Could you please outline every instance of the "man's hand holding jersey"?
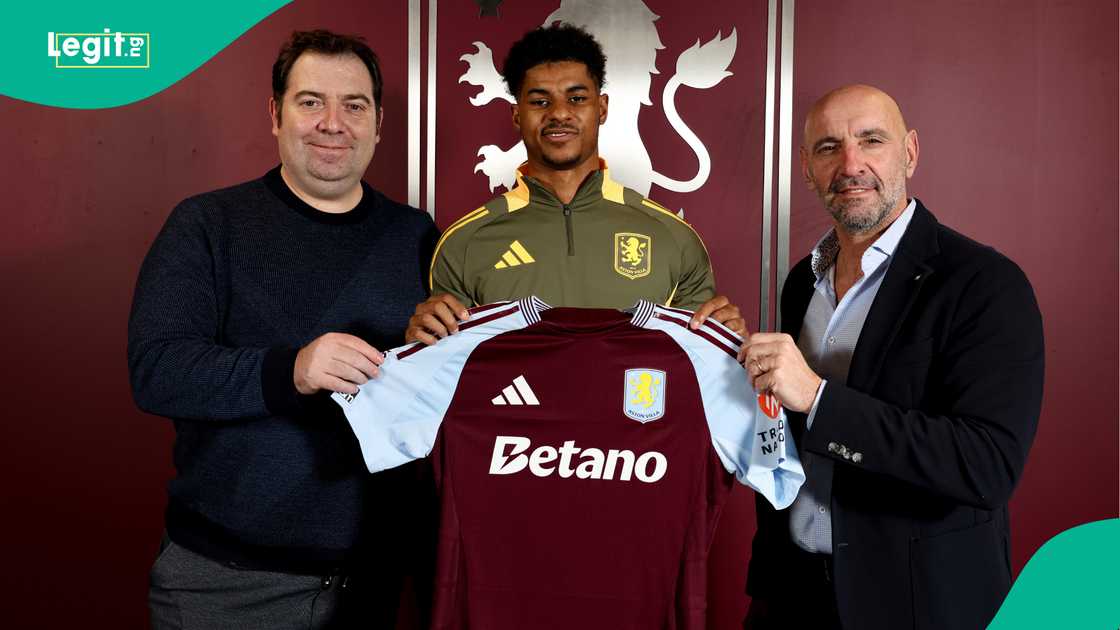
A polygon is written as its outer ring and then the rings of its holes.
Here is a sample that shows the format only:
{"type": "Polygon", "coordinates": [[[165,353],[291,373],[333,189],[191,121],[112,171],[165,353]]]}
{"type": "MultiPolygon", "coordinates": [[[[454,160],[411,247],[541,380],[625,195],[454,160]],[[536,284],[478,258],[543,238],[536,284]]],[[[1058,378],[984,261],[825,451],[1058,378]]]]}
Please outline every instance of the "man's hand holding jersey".
{"type": "MultiPolygon", "coordinates": [[[[450,294],[438,294],[417,305],[405,334],[406,342],[420,342],[429,345],[457,331],[459,322],[469,319],[468,309],[456,298],[450,294]]],[[[746,324],[737,306],[731,303],[727,296],[717,295],[700,306],[689,323],[693,330],[697,329],[709,318],[725,326],[737,334],[742,335],[746,334],[746,324]]]]}
{"type": "Polygon", "coordinates": [[[309,395],[323,390],[356,395],[359,387],[378,375],[378,367],[384,360],[382,354],[375,348],[356,336],[340,333],[327,333],[317,338],[299,350],[295,361],[293,378],[296,389],[300,394],[309,395]]]}
{"type": "Polygon", "coordinates": [[[430,346],[440,339],[457,332],[459,322],[469,320],[469,313],[466,307],[453,295],[444,293],[432,296],[425,301],[417,305],[413,315],[410,319],[405,335],[405,341],[409,343],[418,341],[430,346]]]}
{"type": "Polygon", "coordinates": [[[747,337],[738,354],[738,360],[747,371],[756,391],[770,391],[787,410],[804,413],[811,409],[823,381],[807,364],[801,352],[790,335],[782,333],[756,333],[747,337]]]}
{"type": "Polygon", "coordinates": [[[721,295],[717,295],[696,309],[689,325],[692,330],[697,330],[709,317],[715,321],[723,325],[738,335],[745,336],[747,331],[745,321],[741,316],[739,308],[730,302],[728,297],[721,295]]]}

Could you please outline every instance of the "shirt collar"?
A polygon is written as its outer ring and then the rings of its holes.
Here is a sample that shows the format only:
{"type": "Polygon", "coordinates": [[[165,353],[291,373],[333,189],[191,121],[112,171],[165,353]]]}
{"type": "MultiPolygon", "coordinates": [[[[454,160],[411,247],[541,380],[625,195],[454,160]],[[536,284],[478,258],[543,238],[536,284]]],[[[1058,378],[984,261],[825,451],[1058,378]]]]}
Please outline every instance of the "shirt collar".
{"type": "MultiPolygon", "coordinates": [[[[872,244],[864,253],[863,264],[865,275],[869,272],[868,265],[876,266],[893,255],[913,216],[916,203],[913,197],[902,213],[872,244]]],[[[811,267],[819,282],[835,263],[840,247],[835,228],[832,228],[818,241],[811,254],[811,267]]]]}
{"type": "MultiPolygon", "coordinates": [[[[598,170],[591,173],[581,185],[570,206],[583,205],[604,199],[624,205],[623,186],[611,178],[607,162],[600,157],[598,170]]],[[[524,207],[531,201],[542,202],[552,205],[560,205],[555,195],[536,179],[526,173],[528,162],[523,162],[516,171],[517,182],[514,188],[505,194],[511,212],[524,207]]]]}

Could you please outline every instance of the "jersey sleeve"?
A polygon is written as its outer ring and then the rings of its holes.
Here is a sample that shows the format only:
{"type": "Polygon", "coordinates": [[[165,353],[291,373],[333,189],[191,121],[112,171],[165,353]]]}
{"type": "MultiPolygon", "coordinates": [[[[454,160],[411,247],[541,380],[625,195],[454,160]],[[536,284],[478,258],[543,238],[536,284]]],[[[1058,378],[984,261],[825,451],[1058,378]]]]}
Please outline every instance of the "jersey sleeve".
{"type": "Polygon", "coordinates": [[[696,331],[687,328],[692,312],[655,307],[643,326],[661,330],[673,338],[689,357],[695,371],[714,448],[725,469],[766,498],[777,509],[784,509],[792,503],[805,478],[784,412],[772,397],[756,393],[736,356],[741,339],[725,327],[709,321],[696,331]]]}
{"type": "Polygon", "coordinates": [[[486,218],[491,213],[485,205],[460,218],[446,229],[436,245],[431,264],[429,278],[429,288],[432,295],[451,294],[467,307],[479,305],[476,299],[477,292],[465,276],[466,251],[474,231],[479,226],[479,221],[486,218]]]}
{"type": "Polygon", "coordinates": [[[446,294],[451,294],[463,304],[468,307],[476,305],[469,291],[463,278],[463,271],[460,264],[456,264],[452,259],[446,243],[438,248],[433,256],[430,277],[430,289],[431,295],[446,294]]]}
{"type": "Polygon", "coordinates": [[[367,469],[372,473],[388,469],[428,455],[434,446],[439,427],[455,393],[462,371],[470,355],[479,344],[501,333],[523,327],[533,320],[535,311],[525,311],[524,301],[491,305],[472,310],[472,318],[460,326],[459,333],[440,340],[435,345],[411,344],[388,351],[379,375],[360,388],[356,395],[333,393],[331,397],[342,409],[359,443],[367,469]]]}
{"type": "Polygon", "coordinates": [[[715,280],[709,257],[701,238],[691,227],[685,226],[687,228],[681,243],[681,271],[672,297],[667,305],[684,309],[694,310],[715,296],[715,280]]]}

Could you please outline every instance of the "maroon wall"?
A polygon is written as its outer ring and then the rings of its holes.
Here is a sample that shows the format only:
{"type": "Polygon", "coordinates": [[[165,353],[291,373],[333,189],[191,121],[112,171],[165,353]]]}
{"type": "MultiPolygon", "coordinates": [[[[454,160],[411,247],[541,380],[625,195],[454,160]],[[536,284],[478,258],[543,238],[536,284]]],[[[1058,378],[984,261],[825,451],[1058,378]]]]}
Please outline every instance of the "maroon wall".
{"type": "MultiPolygon", "coordinates": [[[[0,177],[6,196],[0,219],[0,261],[5,297],[0,321],[6,334],[5,421],[0,424],[0,474],[5,508],[3,600],[7,627],[144,627],[146,576],[160,534],[172,435],[169,422],[137,412],[129,396],[124,348],[127,313],[140,260],[171,207],[185,196],[258,176],[277,162],[265,107],[269,69],[279,43],[291,29],[318,26],[365,34],[385,61],[387,124],[368,179],[395,198],[405,199],[406,3],[297,0],[256,27],[184,81],[142,103],[105,111],[66,111],[0,99],[6,150],[0,154],[0,177]]],[[[1117,515],[1117,161],[1117,6],[1113,1],[1065,3],[946,0],[936,3],[838,0],[797,4],[794,115],[798,122],[813,99],[831,87],[858,80],[879,85],[899,98],[909,123],[920,131],[922,157],[911,189],[947,224],[1001,249],[1022,265],[1035,286],[1045,316],[1049,364],[1042,425],[1021,486],[1013,500],[1016,568],[1048,537],[1075,524],[1117,515]]],[[[712,628],[733,628],[747,603],[740,589],[751,536],[747,491],[738,493],[715,547],[712,628]]],[[[791,253],[805,253],[827,223],[816,199],[795,186],[791,253]]],[[[753,243],[721,242],[712,259],[731,273],[758,273],[753,243]],[[735,269],[736,247],[747,251],[742,270],[735,269]]],[[[672,57],[658,58],[664,81],[672,70],[672,57]]],[[[677,52],[680,38],[662,37],[677,52]]],[[[762,149],[744,143],[744,154],[762,149]]]]}

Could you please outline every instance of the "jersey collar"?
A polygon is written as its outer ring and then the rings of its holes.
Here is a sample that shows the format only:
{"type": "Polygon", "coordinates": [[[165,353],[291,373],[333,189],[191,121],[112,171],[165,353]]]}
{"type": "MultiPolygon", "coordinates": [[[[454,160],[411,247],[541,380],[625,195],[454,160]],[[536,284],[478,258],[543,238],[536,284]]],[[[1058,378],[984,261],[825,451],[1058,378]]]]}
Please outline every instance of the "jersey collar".
{"type": "MultiPolygon", "coordinates": [[[[591,206],[604,199],[624,205],[624,187],[610,177],[610,172],[605,159],[599,158],[599,169],[590,173],[580,187],[569,206],[574,209],[591,206]]],[[[523,162],[516,171],[517,183],[514,188],[505,194],[510,212],[517,211],[533,202],[558,207],[563,205],[553,193],[538,180],[527,174],[529,163],[523,162]]]]}
{"type": "Polygon", "coordinates": [[[518,300],[517,303],[526,320],[530,325],[539,322],[541,318],[541,313],[552,308],[549,304],[538,298],[534,295],[518,300]]]}
{"type": "Polygon", "coordinates": [[[653,314],[656,304],[644,299],[640,299],[634,306],[626,310],[633,313],[631,320],[632,324],[640,327],[645,325],[653,314]]]}

